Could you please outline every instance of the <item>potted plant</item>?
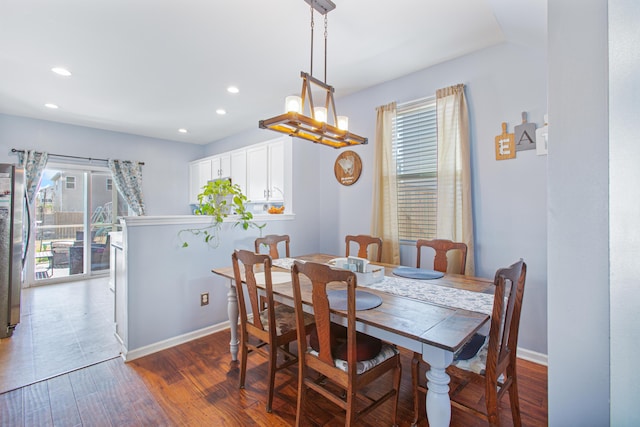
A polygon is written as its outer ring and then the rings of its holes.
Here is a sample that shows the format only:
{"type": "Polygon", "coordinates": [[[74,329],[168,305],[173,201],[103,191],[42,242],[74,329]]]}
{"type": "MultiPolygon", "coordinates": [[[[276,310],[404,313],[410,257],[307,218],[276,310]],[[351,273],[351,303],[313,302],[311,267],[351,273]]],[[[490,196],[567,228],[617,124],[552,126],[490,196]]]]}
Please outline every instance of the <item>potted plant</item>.
{"type": "Polygon", "coordinates": [[[195,211],[195,215],[206,215],[212,217],[212,224],[201,228],[179,230],[178,235],[182,242],[182,247],[188,247],[188,243],[182,238],[182,233],[188,232],[196,236],[203,235],[205,243],[212,247],[217,247],[219,244],[219,231],[224,219],[232,215],[237,216],[237,220],[234,225],[234,227],[241,225],[244,230],[254,227],[260,229],[260,235],[262,235],[262,230],[267,224],[258,225],[253,220],[253,214],[247,209],[246,204],[248,201],[247,197],[243,194],[241,188],[236,184],[232,184],[230,179],[220,179],[210,181],[203,187],[203,191],[197,196],[199,204],[195,211]]]}

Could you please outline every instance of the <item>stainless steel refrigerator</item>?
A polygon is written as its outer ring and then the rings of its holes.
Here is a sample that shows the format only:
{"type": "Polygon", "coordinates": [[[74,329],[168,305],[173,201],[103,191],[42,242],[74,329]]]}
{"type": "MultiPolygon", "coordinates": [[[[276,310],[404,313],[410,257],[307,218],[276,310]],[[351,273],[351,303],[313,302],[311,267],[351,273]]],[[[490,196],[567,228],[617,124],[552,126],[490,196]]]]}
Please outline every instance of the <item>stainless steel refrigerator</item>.
{"type": "Polygon", "coordinates": [[[23,169],[11,164],[0,164],[0,338],[10,337],[20,320],[20,298],[23,264],[26,252],[26,239],[24,225],[28,226],[28,222],[23,219],[25,194],[23,169]]]}

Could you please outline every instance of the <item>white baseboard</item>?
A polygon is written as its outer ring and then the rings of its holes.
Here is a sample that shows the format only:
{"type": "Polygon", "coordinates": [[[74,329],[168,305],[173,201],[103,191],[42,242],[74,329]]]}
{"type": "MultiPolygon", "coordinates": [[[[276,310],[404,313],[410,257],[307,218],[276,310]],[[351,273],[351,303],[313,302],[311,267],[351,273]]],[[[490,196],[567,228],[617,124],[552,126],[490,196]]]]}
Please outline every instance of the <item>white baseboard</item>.
{"type": "Polygon", "coordinates": [[[548,355],[521,348],[519,347],[517,350],[517,357],[528,361],[546,366],[548,366],[548,355]]]}
{"type": "Polygon", "coordinates": [[[125,362],[131,361],[144,356],[182,344],[226,329],[230,328],[229,320],[221,323],[204,328],[182,335],[178,336],[143,347],[131,350],[127,350],[123,347],[121,355],[125,362]]]}

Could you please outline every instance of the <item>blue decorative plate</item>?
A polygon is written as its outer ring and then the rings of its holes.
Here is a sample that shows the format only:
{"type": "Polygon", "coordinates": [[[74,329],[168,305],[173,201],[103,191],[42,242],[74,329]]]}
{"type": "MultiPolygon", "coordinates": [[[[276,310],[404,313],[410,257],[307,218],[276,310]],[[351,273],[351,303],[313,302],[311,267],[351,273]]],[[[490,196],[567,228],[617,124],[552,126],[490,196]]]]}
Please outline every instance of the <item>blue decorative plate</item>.
{"type": "Polygon", "coordinates": [[[395,275],[407,278],[425,280],[442,278],[444,275],[444,273],[439,271],[410,267],[397,267],[391,272],[395,275]]]}
{"type": "MultiPolygon", "coordinates": [[[[382,299],[377,295],[364,291],[356,290],[356,310],[366,310],[374,308],[382,304],[382,299]]],[[[347,310],[347,290],[332,290],[327,292],[330,307],[335,310],[347,310]]]]}

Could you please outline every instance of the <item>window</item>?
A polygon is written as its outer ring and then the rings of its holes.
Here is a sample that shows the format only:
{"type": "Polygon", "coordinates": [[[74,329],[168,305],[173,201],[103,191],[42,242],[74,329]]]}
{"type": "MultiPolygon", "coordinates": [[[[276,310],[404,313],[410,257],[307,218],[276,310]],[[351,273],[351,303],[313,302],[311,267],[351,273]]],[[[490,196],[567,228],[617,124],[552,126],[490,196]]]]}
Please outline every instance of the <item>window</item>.
{"type": "Polygon", "coordinates": [[[76,187],[76,177],[74,176],[66,176],[65,179],[65,188],[68,189],[75,189],[76,187]]]}
{"type": "Polygon", "coordinates": [[[398,223],[400,240],[414,240],[421,238],[435,238],[436,232],[437,190],[437,138],[436,105],[435,96],[419,101],[398,105],[395,119],[393,125],[393,151],[395,155],[397,170],[398,223]]]}
{"type": "Polygon", "coordinates": [[[107,178],[106,181],[106,190],[108,191],[112,191],[113,187],[113,180],[111,178],[107,178]]]}

